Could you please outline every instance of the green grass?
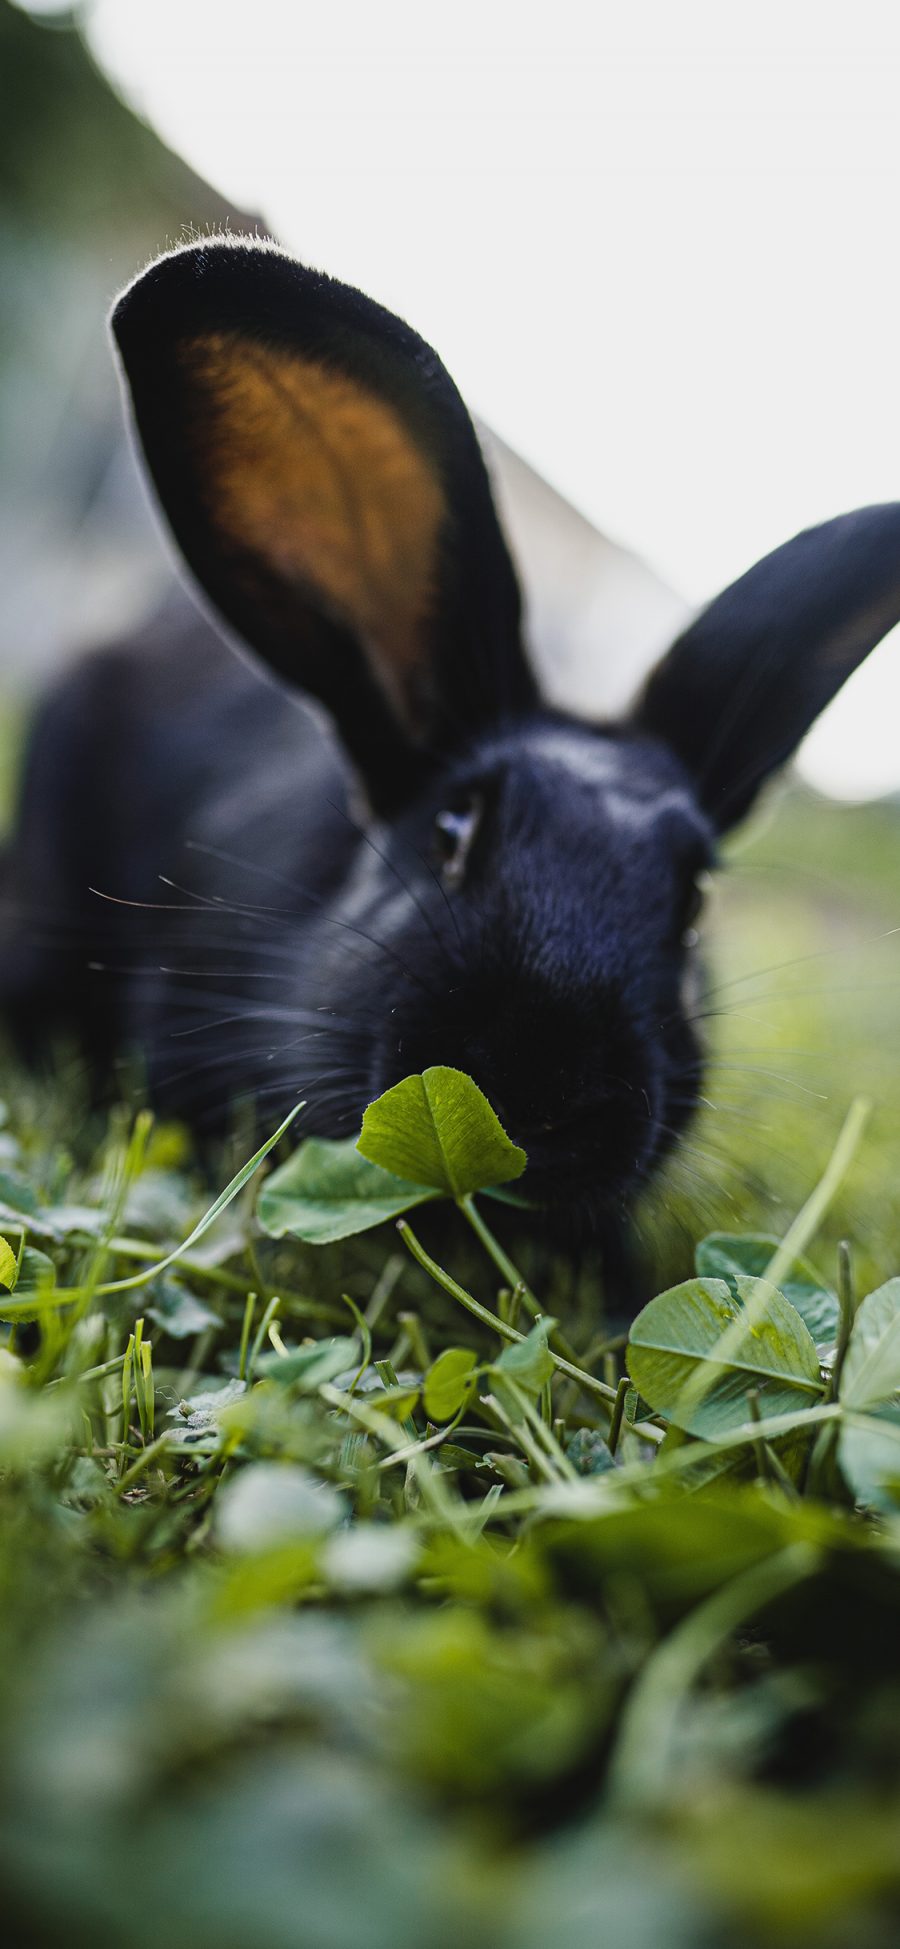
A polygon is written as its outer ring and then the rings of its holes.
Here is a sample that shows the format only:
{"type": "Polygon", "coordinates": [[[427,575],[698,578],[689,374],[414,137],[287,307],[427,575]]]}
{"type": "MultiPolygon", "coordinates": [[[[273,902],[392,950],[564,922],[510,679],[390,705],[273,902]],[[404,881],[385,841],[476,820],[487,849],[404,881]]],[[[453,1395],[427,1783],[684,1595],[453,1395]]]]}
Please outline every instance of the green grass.
{"type": "Polygon", "coordinates": [[[753,1285],[728,1374],[701,1350],[704,1295],[689,1289],[689,1323],[663,1299],[646,1308],[626,1356],[615,1305],[589,1260],[578,1277],[523,1239],[520,1265],[553,1329],[533,1328],[526,1297],[452,1207],[414,1209],[406,1243],[392,1226],[319,1248],[265,1234],[255,1210],[269,1159],[177,1261],[152,1277],[244,1161],[246,1146],[225,1146],[212,1188],[182,1131],[122,1112],[107,1126],[88,1113],[76,1067],[41,1085],[9,1066],[0,1139],[0,1232],[18,1257],[0,1362],[0,1860],[7,1938],[15,1943],[308,1949],[537,1949],[729,1944],[891,1945],[900,1908],[900,1603],[892,1297],[859,1314],[839,1386],[827,1377],[855,1300],[900,1268],[896,951],[897,822],[891,810],[841,810],[795,795],[736,861],[710,924],[711,954],[729,1012],[715,1018],[709,1108],[640,1216],[649,1293],[691,1276],[696,1241],[717,1230],[784,1234],[822,1176],[854,1098],[874,1102],[863,1137],[806,1247],[822,1278],[775,1267],[789,1305],[753,1285]],[[783,1361],[777,1401],[757,1344],[783,1361]],[[836,1244],[852,1240],[852,1296],[836,1244]],[[826,1318],[817,1356],[802,1321],[826,1318]]]}
{"type": "Polygon", "coordinates": [[[824,1165],[846,1108],[858,1093],[872,1099],[869,1129],[822,1234],[826,1256],[848,1231],[855,1239],[867,1280],[885,1276],[896,1267],[900,1222],[900,1180],[896,1167],[900,1129],[900,895],[900,817],[894,805],[843,808],[798,790],[778,802],[732,850],[730,870],[718,880],[708,927],[714,1014],[707,1024],[714,1044],[706,1091],[711,1104],[688,1134],[689,1145],[644,1214],[656,1280],[675,1262],[686,1263],[699,1230],[724,1228],[782,1232],[824,1165]]]}

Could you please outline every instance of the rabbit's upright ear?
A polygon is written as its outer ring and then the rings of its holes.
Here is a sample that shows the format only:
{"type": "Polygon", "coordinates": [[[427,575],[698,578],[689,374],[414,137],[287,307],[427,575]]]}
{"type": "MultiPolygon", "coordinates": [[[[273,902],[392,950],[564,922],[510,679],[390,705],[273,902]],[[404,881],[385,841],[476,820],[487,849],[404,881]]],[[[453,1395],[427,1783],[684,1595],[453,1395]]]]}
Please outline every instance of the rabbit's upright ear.
{"type": "Polygon", "coordinates": [[[791,756],[811,724],[852,672],[900,618],[900,503],[868,507],[804,532],[761,561],[712,602],[679,639],[651,675],[634,712],[639,725],[672,745],[692,773],[704,807],[722,831],[745,814],[764,779],[791,756]]]}
{"type": "Polygon", "coordinates": [[[496,517],[478,440],[459,394],[433,351],[406,325],[358,292],[302,267],[274,246],[224,238],[187,247],[156,262],[120,298],[112,318],[143,447],[164,509],[188,563],[222,614],[279,675],[315,696],[329,709],[376,805],[387,810],[414,789],[426,770],[428,752],[443,752],[483,722],[530,708],[536,693],[520,642],[518,585],[496,517]]]}

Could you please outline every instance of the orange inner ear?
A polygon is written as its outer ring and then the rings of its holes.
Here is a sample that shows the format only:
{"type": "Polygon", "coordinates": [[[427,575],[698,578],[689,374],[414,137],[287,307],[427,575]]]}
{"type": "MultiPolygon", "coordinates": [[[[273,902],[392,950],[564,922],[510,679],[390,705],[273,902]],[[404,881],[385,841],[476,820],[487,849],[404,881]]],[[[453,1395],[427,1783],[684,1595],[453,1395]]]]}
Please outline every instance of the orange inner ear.
{"type": "Polygon", "coordinates": [[[435,597],[438,540],[447,509],[439,479],[390,406],[350,378],[299,355],[232,334],[214,333],[185,344],[181,361],[205,405],[198,412],[207,507],[218,528],[243,551],[254,553],[284,582],[301,584],[354,631],[403,715],[408,717],[427,672],[426,624],[435,597]]]}

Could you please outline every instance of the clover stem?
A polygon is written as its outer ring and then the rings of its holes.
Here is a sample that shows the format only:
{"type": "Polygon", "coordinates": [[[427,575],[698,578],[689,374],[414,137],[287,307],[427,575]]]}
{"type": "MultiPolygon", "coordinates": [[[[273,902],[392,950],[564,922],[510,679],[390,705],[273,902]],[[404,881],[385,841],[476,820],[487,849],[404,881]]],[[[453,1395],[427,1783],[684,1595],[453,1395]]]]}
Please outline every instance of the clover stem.
{"type": "Polygon", "coordinates": [[[610,1454],[614,1456],[616,1451],[620,1434],[627,1394],[632,1384],[629,1376],[625,1374],[621,1378],[617,1385],[607,1440],[607,1444],[610,1454]]]}
{"type": "Polygon", "coordinates": [[[518,1286],[522,1300],[533,1319],[539,1318],[542,1310],[536,1298],[492,1232],[475,1205],[472,1194],[465,1194],[455,1201],[507,1284],[514,1289],[518,1286]]]}
{"type": "MultiPolygon", "coordinates": [[[[401,1219],[397,1224],[397,1230],[411,1254],[439,1285],[485,1325],[507,1341],[520,1343],[527,1337],[485,1307],[455,1281],[425,1250],[407,1222],[401,1219]]],[[[583,1389],[606,1401],[615,1401],[616,1391],[575,1364],[555,1353],[551,1346],[548,1350],[557,1370],[576,1380],[583,1389]]]]}
{"type": "MultiPolygon", "coordinates": [[[[533,1319],[540,1319],[543,1310],[535,1296],[492,1232],[475,1204],[472,1194],[465,1194],[456,1200],[458,1206],[496,1266],[533,1319]]],[[[576,1351],[556,1325],[550,1336],[566,1359],[576,1361],[576,1351]]]]}
{"type": "Polygon", "coordinates": [[[831,1399],[837,1396],[842,1372],[855,1316],[856,1306],[851,1251],[848,1240],[841,1240],[838,1247],[838,1294],[840,1311],[837,1343],[834,1362],[824,1398],[831,1399]]]}

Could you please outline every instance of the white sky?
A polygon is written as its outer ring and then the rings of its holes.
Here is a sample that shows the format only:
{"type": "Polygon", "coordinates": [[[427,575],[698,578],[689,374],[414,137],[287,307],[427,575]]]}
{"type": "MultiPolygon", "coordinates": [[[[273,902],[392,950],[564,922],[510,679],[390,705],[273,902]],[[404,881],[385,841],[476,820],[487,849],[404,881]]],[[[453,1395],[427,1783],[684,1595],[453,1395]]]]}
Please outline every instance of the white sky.
{"type": "MultiPolygon", "coordinates": [[[[900,7],[895,0],[631,0],[531,5],[525,0],[240,0],[91,0],[92,41],[99,58],[167,140],[242,207],[258,210],[298,255],[356,283],[409,318],[437,346],[471,405],[600,526],[639,550],[692,599],[701,600],[799,527],[855,504],[900,496],[900,7]]],[[[852,682],[805,746],[805,772],[824,788],[854,796],[900,787],[900,636],[896,633],[852,682]]]]}

